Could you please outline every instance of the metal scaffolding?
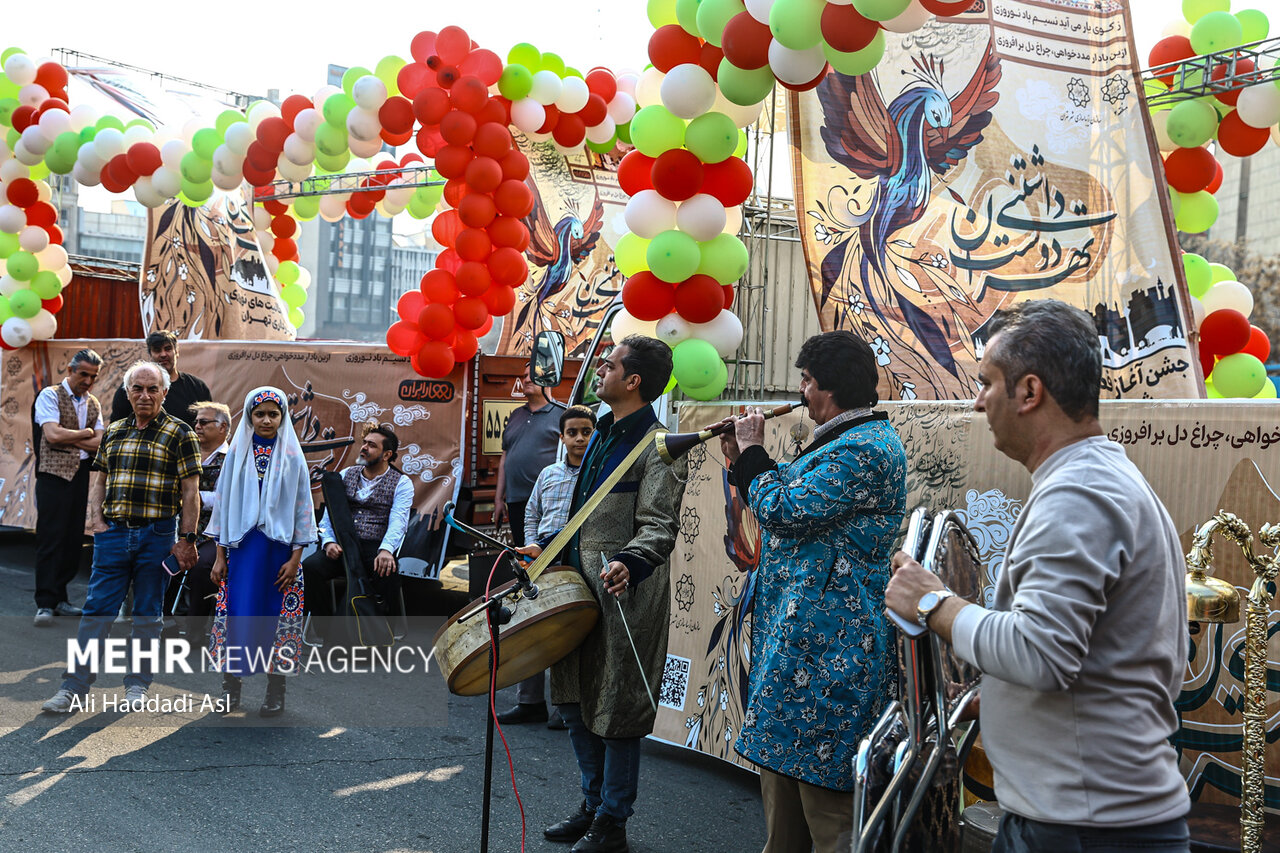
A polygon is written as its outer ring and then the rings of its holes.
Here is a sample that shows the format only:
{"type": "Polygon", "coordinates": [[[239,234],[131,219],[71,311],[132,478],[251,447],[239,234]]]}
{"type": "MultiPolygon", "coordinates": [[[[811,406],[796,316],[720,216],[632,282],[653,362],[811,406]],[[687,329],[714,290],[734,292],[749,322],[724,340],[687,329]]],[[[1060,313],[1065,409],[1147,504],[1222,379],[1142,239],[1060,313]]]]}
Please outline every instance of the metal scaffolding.
{"type": "Polygon", "coordinates": [[[1274,37],[1231,49],[1202,55],[1175,62],[1152,67],[1141,72],[1142,82],[1159,81],[1163,86],[1163,78],[1173,77],[1173,84],[1168,91],[1145,92],[1148,107],[1157,107],[1194,99],[1237,91],[1260,83],[1280,81],[1280,67],[1275,66],[1280,57],[1280,37],[1274,37]],[[1241,69],[1241,60],[1250,60],[1254,66],[1253,70],[1241,69]],[[1222,69],[1219,77],[1213,78],[1218,69],[1222,69]]]}

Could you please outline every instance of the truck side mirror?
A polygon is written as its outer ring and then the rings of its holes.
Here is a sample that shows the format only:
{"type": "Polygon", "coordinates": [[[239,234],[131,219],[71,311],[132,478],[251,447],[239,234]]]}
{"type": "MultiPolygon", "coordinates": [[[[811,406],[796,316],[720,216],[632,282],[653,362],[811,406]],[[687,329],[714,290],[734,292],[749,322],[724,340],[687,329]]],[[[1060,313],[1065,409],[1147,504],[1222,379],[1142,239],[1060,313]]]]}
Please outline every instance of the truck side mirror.
{"type": "Polygon", "coordinates": [[[565,352],[565,339],[563,334],[557,331],[543,331],[538,333],[534,340],[532,358],[532,377],[535,384],[544,387],[555,387],[559,385],[563,375],[565,352]]]}

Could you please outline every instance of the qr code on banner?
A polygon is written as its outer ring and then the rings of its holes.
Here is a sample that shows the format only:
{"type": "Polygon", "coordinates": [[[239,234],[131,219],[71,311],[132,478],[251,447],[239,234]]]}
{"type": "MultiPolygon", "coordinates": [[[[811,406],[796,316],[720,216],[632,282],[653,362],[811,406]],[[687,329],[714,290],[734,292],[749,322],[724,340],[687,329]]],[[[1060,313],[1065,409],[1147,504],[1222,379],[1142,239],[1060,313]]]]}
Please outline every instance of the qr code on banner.
{"type": "Polygon", "coordinates": [[[686,697],[691,663],[688,659],[669,654],[666,659],[660,690],[659,705],[677,710],[683,710],[686,697]]]}

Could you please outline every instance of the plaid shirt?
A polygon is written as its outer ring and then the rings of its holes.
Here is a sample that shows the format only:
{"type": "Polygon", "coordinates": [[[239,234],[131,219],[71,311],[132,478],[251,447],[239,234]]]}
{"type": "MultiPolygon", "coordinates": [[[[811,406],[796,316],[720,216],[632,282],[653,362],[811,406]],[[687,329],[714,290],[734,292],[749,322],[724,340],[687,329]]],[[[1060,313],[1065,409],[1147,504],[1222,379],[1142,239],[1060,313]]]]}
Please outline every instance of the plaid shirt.
{"type": "Polygon", "coordinates": [[[530,543],[548,541],[563,528],[568,519],[575,486],[580,468],[572,468],[563,461],[558,461],[545,467],[539,474],[527,503],[525,511],[525,542],[530,543]]]}
{"type": "Polygon", "coordinates": [[[133,416],[113,422],[106,430],[91,468],[106,474],[106,492],[103,513],[107,520],[136,522],[161,520],[174,517],[181,509],[181,480],[200,474],[200,448],[192,427],[162,411],[143,430],[137,430],[133,416]]]}

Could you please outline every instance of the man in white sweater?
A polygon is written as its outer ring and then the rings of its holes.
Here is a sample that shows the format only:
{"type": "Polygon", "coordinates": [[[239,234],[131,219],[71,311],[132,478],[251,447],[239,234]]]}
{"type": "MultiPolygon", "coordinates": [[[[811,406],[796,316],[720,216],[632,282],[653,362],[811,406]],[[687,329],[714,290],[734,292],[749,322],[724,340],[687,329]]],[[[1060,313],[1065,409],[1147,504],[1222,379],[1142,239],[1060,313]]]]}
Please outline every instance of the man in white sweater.
{"type": "Polygon", "coordinates": [[[1158,498],[1121,447],[1106,438],[1097,419],[1101,363],[1097,329],[1086,313],[1055,300],[1029,301],[996,316],[981,364],[975,410],[985,413],[996,448],[1028,469],[1033,487],[1012,532],[992,611],[961,600],[904,553],[896,553],[885,601],[892,610],[933,630],[983,672],[981,719],[984,744],[994,770],[996,796],[1005,813],[993,851],[1069,851],[1096,850],[1188,851],[1188,795],[1169,737],[1179,726],[1174,704],[1183,682],[1188,646],[1183,557],[1175,527],[1158,498]]]}

